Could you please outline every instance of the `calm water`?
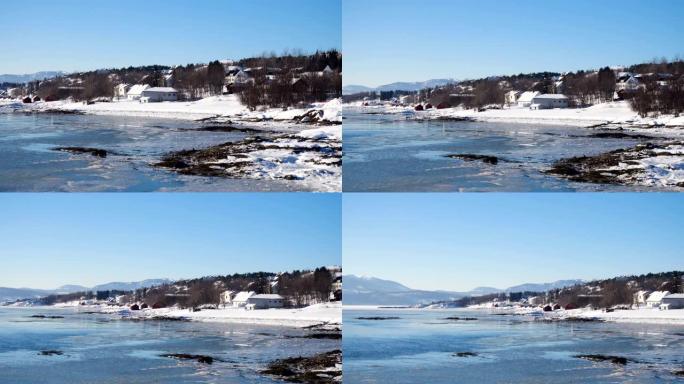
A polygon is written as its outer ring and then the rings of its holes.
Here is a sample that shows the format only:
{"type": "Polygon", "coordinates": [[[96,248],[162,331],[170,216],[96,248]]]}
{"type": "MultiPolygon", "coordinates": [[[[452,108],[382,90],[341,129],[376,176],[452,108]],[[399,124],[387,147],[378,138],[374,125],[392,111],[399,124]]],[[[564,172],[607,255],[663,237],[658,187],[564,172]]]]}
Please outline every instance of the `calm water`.
{"type": "Polygon", "coordinates": [[[284,335],[301,336],[305,331],[283,327],[187,322],[136,322],[119,320],[113,315],[78,314],[75,310],[0,308],[0,383],[234,383],[270,383],[275,382],[257,372],[275,358],[314,354],[339,348],[339,341],[296,338],[285,338],[284,335]],[[210,365],[159,357],[163,353],[205,354],[225,360],[210,365]],[[64,351],[63,356],[41,356],[36,352],[50,349],[64,351]],[[63,315],[64,319],[31,319],[32,314],[63,315]]]}
{"type": "Polygon", "coordinates": [[[634,145],[638,142],[633,139],[607,139],[591,138],[586,135],[596,132],[574,127],[492,123],[448,122],[422,122],[402,120],[399,116],[367,115],[351,114],[345,115],[344,132],[343,187],[344,191],[545,191],[560,191],[635,190],[640,189],[620,186],[601,185],[572,182],[542,173],[556,160],[568,157],[597,154],[634,145]],[[446,154],[476,154],[498,156],[500,161],[497,165],[447,158],[446,154]]]}
{"type": "Polygon", "coordinates": [[[684,369],[684,326],[615,324],[605,323],[539,323],[519,317],[489,315],[481,312],[450,310],[401,310],[365,311],[344,309],[344,383],[478,383],[656,383],[678,381],[670,372],[684,369]],[[600,354],[624,356],[640,362],[620,366],[605,362],[592,362],[572,357],[578,354],[600,354]],[[398,316],[399,320],[372,321],[355,319],[367,316],[398,316]],[[450,316],[477,317],[478,321],[451,321],[443,319],[450,316]],[[477,357],[458,357],[453,355],[459,352],[475,352],[477,357]]]}
{"type": "Polygon", "coordinates": [[[224,191],[236,191],[271,190],[282,191],[304,189],[300,183],[281,181],[237,180],[180,175],[150,166],[168,152],[183,149],[202,148],[221,143],[243,139],[246,134],[238,132],[232,133],[191,131],[200,126],[193,122],[168,119],[98,116],[90,115],[0,114],[0,191],[155,191],[159,190],[224,191]],[[104,149],[112,153],[103,159],[85,154],[76,155],[52,150],[59,146],[78,146],[104,149]]]}

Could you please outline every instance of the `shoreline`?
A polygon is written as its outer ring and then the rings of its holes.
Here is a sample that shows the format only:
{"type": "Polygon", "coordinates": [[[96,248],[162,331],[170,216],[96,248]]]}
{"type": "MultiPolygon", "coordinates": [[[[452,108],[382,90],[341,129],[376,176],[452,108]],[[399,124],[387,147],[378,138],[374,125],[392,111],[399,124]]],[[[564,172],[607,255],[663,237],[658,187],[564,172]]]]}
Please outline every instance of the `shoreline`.
{"type": "Polygon", "coordinates": [[[481,313],[485,312],[490,315],[509,316],[521,316],[536,321],[550,321],[571,322],[576,321],[643,324],[650,324],[684,326],[684,309],[661,310],[650,308],[643,308],[627,310],[616,310],[609,312],[585,308],[569,310],[557,310],[550,312],[545,312],[540,308],[533,308],[513,307],[507,308],[477,307],[443,308],[392,307],[373,305],[345,305],[343,310],[358,311],[405,311],[409,310],[418,311],[445,312],[459,311],[464,312],[481,313]]]}
{"type": "Polygon", "coordinates": [[[410,121],[456,121],[537,125],[548,125],[571,126],[585,128],[628,129],[637,131],[641,130],[653,133],[672,134],[684,135],[684,117],[665,116],[640,118],[637,113],[632,111],[627,102],[620,101],[595,105],[590,107],[578,108],[532,110],[525,108],[512,108],[492,109],[479,112],[473,109],[464,109],[459,107],[440,109],[432,109],[425,111],[415,111],[411,106],[399,106],[385,105],[363,106],[357,102],[344,104],[345,109],[356,113],[372,115],[401,115],[410,121]]]}
{"type": "Polygon", "coordinates": [[[125,306],[89,305],[58,305],[36,306],[0,306],[0,308],[27,310],[71,310],[76,314],[101,314],[117,316],[122,320],[143,321],[189,321],[221,323],[250,324],[272,326],[283,326],[303,329],[310,328],[333,331],[342,327],[342,305],[338,303],[323,303],[295,309],[273,309],[247,310],[240,308],[205,309],[191,313],[189,309],[169,308],[152,309],[148,308],[134,311],[125,306]]]}

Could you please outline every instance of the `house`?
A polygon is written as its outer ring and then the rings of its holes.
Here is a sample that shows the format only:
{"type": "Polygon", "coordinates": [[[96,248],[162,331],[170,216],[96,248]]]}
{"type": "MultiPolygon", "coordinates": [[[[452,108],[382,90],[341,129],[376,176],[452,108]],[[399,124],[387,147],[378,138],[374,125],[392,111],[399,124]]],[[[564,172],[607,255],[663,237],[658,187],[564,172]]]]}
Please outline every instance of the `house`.
{"type": "Polygon", "coordinates": [[[641,290],[637,292],[636,292],[633,297],[633,304],[637,306],[637,307],[641,306],[645,306],[648,296],[651,292],[649,291],[641,290]]]}
{"type": "Polygon", "coordinates": [[[671,293],[668,291],[655,291],[649,295],[646,301],[646,306],[649,307],[654,308],[658,308],[662,302],[663,298],[671,293]]]}
{"type": "Polygon", "coordinates": [[[169,87],[154,87],[152,88],[148,88],[142,91],[140,101],[144,103],[151,102],[174,101],[178,101],[178,92],[176,89],[169,87]]]}
{"type": "Polygon", "coordinates": [[[660,308],[668,310],[671,309],[684,309],[684,293],[677,293],[675,294],[670,294],[663,297],[661,303],[660,308]]]}
{"type": "Polygon", "coordinates": [[[225,290],[227,291],[223,291],[220,295],[220,302],[224,307],[227,306],[232,306],[233,299],[235,295],[235,292],[230,290],[225,290]]]}
{"type": "Polygon", "coordinates": [[[123,83],[116,85],[114,88],[114,98],[117,99],[126,99],[127,97],[128,91],[130,90],[131,86],[130,84],[123,83]]]}
{"type": "Polygon", "coordinates": [[[526,91],[528,92],[524,92],[518,96],[517,101],[517,105],[520,107],[530,107],[534,98],[540,95],[540,92],[532,91],[526,91]]]}
{"type": "Polygon", "coordinates": [[[615,91],[617,92],[624,91],[629,93],[637,91],[640,87],[641,83],[638,77],[628,74],[630,75],[624,75],[618,78],[616,84],[615,91]]]}
{"type": "Polygon", "coordinates": [[[534,306],[542,304],[544,300],[543,299],[542,297],[536,296],[532,296],[527,299],[529,305],[534,306]]]}
{"type": "Polygon", "coordinates": [[[518,98],[521,94],[523,92],[513,90],[512,91],[506,92],[505,95],[505,104],[510,105],[508,106],[513,105],[517,103],[518,102],[518,98]]]}
{"type": "Polygon", "coordinates": [[[233,307],[243,307],[247,305],[248,303],[249,298],[255,295],[255,291],[242,291],[238,293],[233,297],[232,302],[233,307]]]}
{"type": "Polygon", "coordinates": [[[534,97],[530,106],[531,109],[544,109],[563,108],[567,108],[569,105],[569,99],[567,96],[560,94],[542,94],[534,97]]]}
{"type": "Polygon", "coordinates": [[[240,68],[236,68],[228,71],[227,75],[225,79],[226,84],[231,85],[242,85],[255,81],[247,72],[240,68]]]}
{"type": "Polygon", "coordinates": [[[281,308],[284,306],[284,298],[277,294],[260,294],[256,295],[253,295],[248,298],[248,304],[250,309],[258,309],[281,308]]]}
{"type": "Polygon", "coordinates": [[[150,86],[146,84],[137,84],[132,86],[131,86],[129,90],[128,89],[127,94],[126,96],[128,100],[139,100],[142,96],[142,92],[150,88],[150,86]]]}
{"type": "Polygon", "coordinates": [[[402,95],[400,96],[399,97],[399,103],[403,105],[408,105],[412,104],[416,102],[416,98],[415,95],[402,95]]]}

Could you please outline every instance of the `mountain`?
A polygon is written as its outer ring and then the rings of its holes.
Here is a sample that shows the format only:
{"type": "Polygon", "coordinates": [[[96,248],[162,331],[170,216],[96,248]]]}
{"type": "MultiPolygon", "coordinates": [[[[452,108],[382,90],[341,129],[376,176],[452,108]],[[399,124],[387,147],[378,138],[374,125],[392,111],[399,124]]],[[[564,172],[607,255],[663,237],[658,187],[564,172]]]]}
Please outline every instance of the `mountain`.
{"type": "Polygon", "coordinates": [[[168,279],[148,279],[143,281],[133,282],[112,282],[95,286],[90,288],[79,285],[64,285],[54,289],[11,288],[4,287],[0,287],[0,303],[5,302],[43,297],[53,294],[63,294],[86,291],[98,291],[115,290],[128,291],[146,287],[161,285],[172,281],[168,279]]]}
{"type": "Polygon", "coordinates": [[[155,286],[164,284],[172,282],[168,279],[148,279],[143,281],[135,282],[112,282],[105,284],[97,285],[91,288],[91,290],[96,291],[116,290],[127,291],[139,289],[141,288],[155,286]]]}
{"type": "Polygon", "coordinates": [[[397,282],[370,277],[360,277],[353,275],[345,275],[343,278],[343,300],[345,304],[358,305],[413,305],[424,304],[436,301],[442,301],[458,299],[464,295],[454,292],[413,290],[397,282]]]}
{"type": "Polygon", "coordinates": [[[43,80],[56,77],[65,74],[64,72],[60,71],[43,71],[30,74],[24,74],[20,75],[14,74],[4,74],[0,75],[0,83],[6,82],[9,83],[27,83],[31,81],[38,80],[43,80]]]}
{"type": "Polygon", "coordinates": [[[343,86],[343,95],[346,95],[363,92],[382,91],[417,91],[422,89],[440,86],[457,82],[453,79],[432,79],[427,81],[417,82],[397,82],[380,86],[373,88],[361,85],[347,85],[343,86]]]}
{"type": "Polygon", "coordinates": [[[583,283],[583,280],[561,280],[549,283],[527,283],[503,289],[491,287],[478,287],[472,290],[465,292],[413,290],[397,282],[371,277],[361,277],[353,275],[344,275],[343,280],[343,302],[348,305],[414,305],[425,304],[438,301],[446,301],[453,300],[468,296],[480,296],[502,292],[522,292],[526,291],[543,292],[554,289],[567,287],[583,283]]]}
{"type": "Polygon", "coordinates": [[[569,287],[574,285],[581,284],[586,281],[578,279],[574,279],[572,280],[559,280],[554,282],[548,283],[543,283],[539,284],[531,283],[523,284],[507,288],[505,291],[508,292],[523,292],[527,291],[534,292],[545,292],[554,289],[569,287]]]}

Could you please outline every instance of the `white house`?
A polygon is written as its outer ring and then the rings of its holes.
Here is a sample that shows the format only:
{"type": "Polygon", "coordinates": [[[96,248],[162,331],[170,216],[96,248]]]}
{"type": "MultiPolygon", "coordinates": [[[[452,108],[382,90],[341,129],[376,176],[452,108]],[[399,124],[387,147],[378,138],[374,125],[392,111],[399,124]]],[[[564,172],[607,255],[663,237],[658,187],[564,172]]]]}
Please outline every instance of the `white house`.
{"type": "Polygon", "coordinates": [[[132,100],[139,100],[142,96],[142,92],[150,88],[150,86],[146,84],[138,84],[131,86],[128,90],[126,95],[127,99],[132,100]]]}
{"type": "Polygon", "coordinates": [[[656,308],[658,308],[662,302],[663,298],[671,293],[668,291],[655,291],[649,295],[646,301],[646,303],[647,307],[656,308]]]}
{"type": "Polygon", "coordinates": [[[230,85],[241,85],[249,83],[254,81],[254,79],[242,69],[236,69],[228,72],[228,73],[225,79],[226,83],[230,85]]]}
{"type": "Polygon", "coordinates": [[[640,290],[634,294],[633,303],[639,307],[640,306],[645,306],[649,295],[651,293],[650,291],[640,290]]]}
{"type": "Polygon", "coordinates": [[[663,297],[660,307],[662,309],[684,309],[684,294],[680,293],[670,294],[663,297]]]}
{"type": "Polygon", "coordinates": [[[169,87],[154,87],[143,90],[141,96],[140,101],[144,103],[151,102],[174,101],[178,101],[178,92],[176,89],[169,87]]]}
{"type": "Polygon", "coordinates": [[[544,109],[563,108],[567,108],[569,105],[569,99],[567,96],[560,94],[542,94],[536,96],[532,99],[532,103],[530,104],[530,108],[535,109],[544,109]]]}
{"type": "Polygon", "coordinates": [[[519,95],[517,99],[517,103],[519,107],[530,107],[534,98],[539,95],[540,95],[540,92],[532,91],[526,91],[519,95]]]}
{"type": "Polygon", "coordinates": [[[127,98],[127,94],[131,87],[131,84],[122,83],[117,85],[114,88],[114,98],[117,99],[125,99],[127,98]]]}
{"type": "Polygon", "coordinates": [[[227,306],[232,306],[234,295],[235,297],[235,292],[230,290],[225,290],[227,291],[223,291],[220,295],[220,302],[224,307],[227,306]]]}
{"type": "Polygon", "coordinates": [[[282,296],[275,294],[259,294],[257,295],[253,295],[248,298],[248,302],[249,308],[254,309],[282,308],[284,305],[284,299],[282,296]]]}
{"type": "Polygon", "coordinates": [[[249,298],[255,295],[255,291],[242,291],[238,293],[233,297],[232,302],[233,307],[243,307],[247,305],[248,303],[249,298]]]}
{"type": "Polygon", "coordinates": [[[518,98],[521,94],[521,92],[519,91],[511,90],[513,91],[506,92],[505,95],[505,104],[509,105],[513,105],[517,103],[518,102],[518,98]]]}

